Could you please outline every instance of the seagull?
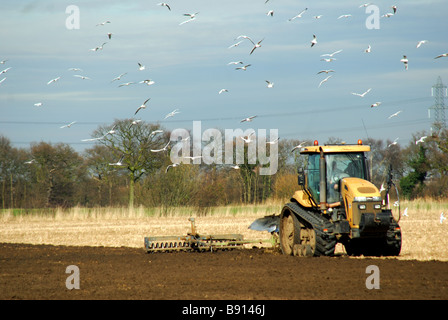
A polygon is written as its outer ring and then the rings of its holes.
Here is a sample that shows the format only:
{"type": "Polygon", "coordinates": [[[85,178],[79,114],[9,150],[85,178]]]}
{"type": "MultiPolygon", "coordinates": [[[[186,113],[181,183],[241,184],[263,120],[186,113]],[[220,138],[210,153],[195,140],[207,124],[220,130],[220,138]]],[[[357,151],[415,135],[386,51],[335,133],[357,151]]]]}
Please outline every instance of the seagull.
{"type": "Polygon", "coordinates": [[[244,122],[250,122],[257,116],[250,116],[250,117],[243,119],[240,121],[241,123],[244,122]]]}
{"type": "Polygon", "coordinates": [[[39,103],[36,103],[33,105],[39,107],[43,105],[40,101],[39,103]]]}
{"type": "Polygon", "coordinates": [[[117,81],[115,80],[120,80],[122,76],[126,75],[127,73],[128,72],[124,73],[123,73],[118,76],[111,81],[112,82],[117,81]]]}
{"type": "Polygon", "coordinates": [[[166,151],[171,141],[169,141],[162,149],[158,149],[154,150],[156,149],[151,149],[151,152],[157,152],[166,151]]]}
{"type": "Polygon", "coordinates": [[[242,40],[234,44],[233,44],[227,48],[229,48],[229,49],[233,47],[239,46],[243,41],[242,40]]]}
{"type": "Polygon", "coordinates": [[[168,114],[166,115],[164,119],[166,119],[173,116],[178,113],[180,113],[180,111],[177,111],[180,109],[176,109],[174,110],[168,114]]]}
{"type": "Polygon", "coordinates": [[[440,215],[440,219],[439,220],[442,225],[443,221],[443,220],[448,219],[444,216],[444,212],[443,211],[440,215]]]}
{"type": "Polygon", "coordinates": [[[102,50],[104,45],[108,43],[106,42],[105,41],[102,45],[88,50],[92,51],[96,51],[95,52],[99,50],[102,50]]]}
{"type": "Polygon", "coordinates": [[[397,11],[397,7],[398,6],[394,5],[390,7],[393,9],[393,12],[395,15],[397,11]]]}
{"type": "Polygon", "coordinates": [[[156,82],[150,79],[148,79],[146,80],[141,81],[138,83],[144,83],[149,86],[155,83],[156,82]]]}
{"type": "Polygon", "coordinates": [[[320,61],[323,61],[330,62],[338,59],[335,58],[322,58],[324,59],[320,59],[320,61]]]}
{"type": "Polygon", "coordinates": [[[317,45],[317,39],[316,35],[313,35],[313,39],[309,42],[311,42],[311,47],[313,47],[316,43],[317,45]]]}
{"type": "Polygon", "coordinates": [[[248,69],[246,68],[252,65],[250,64],[248,64],[242,67],[238,67],[234,69],[236,70],[242,70],[246,71],[248,69]]]}
{"type": "Polygon", "coordinates": [[[195,20],[197,14],[199,14],[199,12],[197,12],[193,14],[188,13],[183,15],[185,16],[189,16],[191,18],[188,20],[184,21],[179,24],[179,25],[183,25],[184,24],[192,21],[195,20]]]}
{"type": "Polygon", "coordinates": [[[145,66],[138,62],[140,72],[141,70],[142,72],[145,68],[145,66]]]}
{"type": "Polygon", "coordinates": [[[406,207],[403,213],[403,217],[404,216],[408,217],[408,208],[406,207]]]}
{"type": "Polygon", "coordinates": [[[0,74],[2,74],[8,72],[9,69],[10,71],[11,67],[9,67],[5,69],[0,72],[0,74]]]}
{"type": "Polygon", "coordinates": [[[329,81],[327,80],[333,76],[331,75],[329,76],[328,76],[320,82],[318,87],[320,87],[324,82],[329,81]]]}
{"type": "Polygon", "coordinates": [[[245,143],[249,143],[254,140],[251,139],[251,136],[255,134],[255,132],[251,132],[247,137],[248,138],[241,137],[242,141],[243,139],[245,143]]]}
{"type": "Polygon", "coordinates": [[[74,77],[76,77],[80,78],[84,80],[90,80],[90,78],[85,76],[79,75],[74,75],[74,77]]]}
{"type": "Polygon", "coordinates": [[[367,48],[367,49],[364,50],[365,53],[370,53],[371,51],[371,45],[369,44],[367,48]]]}
{"type": "Polygon", "coordinates": [[[142,105],[138,108],[134,114],[134,117],[141,109],[145,109],[146,107],[146,103],[152,98],[147,98],[149,99],[146,99],[142,105]]]}
{"type": "Polygon", "coordinates": [[[351,14],[342,14],[344,15],[340,15],[337,19],[346,18],[348,18],[352,16],[351,14]]]}
{"type": "Polygon", "coordinates": [[[274,10],[269,10],[266,14],[267,16],[271,16],[271,18],[274,14],[274,10]]]}
{"type": "Polygon", "coordinates": [[[427,40],[422,40],[418,42],[416,46],[416,48],[418,48],[423,44],[427,43],[429,41],[427,40]]]}
{"type": "Polygon", "coordinates": [[[46,85],[50,85],[49,84],[57,82],[60,78],[61,77],[57,77],[57,78],[52,79],[46,83],[48,84],[46,85]]]}
{"type": "Polygon", "coordinates": [[[379,191],[381,194],[381,192],[386,190],[384,186],[384,183],[382,183],[382,184],[379,191]]]}
{"type": "Polygon", "coordinates": [[[61,126],[60,128],[67,128],[65,127],[69,128],[74,124],[77,122],[75,121],[72,122],[66,125],[61,126]]]}
{"type": "Polygon", "coordinates": [[[171,10],[171,9],[169,5],[167,3],[163,2],[162,3],[158,3],[159,6],[164,6],[168,8],[170,12],[171,10]]]}
{"type": "Polygon", "coordinates": [[[109,134],[115,134],[116,133],[115,129],[117,125],[115,125],[102,137],[104,137],[109,134]]]}
{"type": "Polygon", "coordinates": [[[79,68],[70,68],[67,70],[72,71],[81,71],[82,73],[83,70],[79,68]]]}
{"type": "Polygon", "coordinates": [[[23,163],[27,164],[31,164],[35,162],[37,160],[34,159],[32,159],[23,163]]]}
{"type": "Polygon", "coordinates": [[[417,145],[419,143],[423,143],[427,137],[428,136],[424,136],[422,137],[414,143],[417,145]]]}
{"type": "Polygon", "coordinates": [[[371,108],[380,106],[381,104],[381,102],[376,102],[374,103],[370,106],[371,108]]]}
{"type": "Polygon", "coordinates": [[[444,53],[444,54],[439,55],[434,58],[435,59],[437,59],[443,57],[448,57],[448,53],[444,53]]]}
{"type": "Polygon", "coordinates": [[[388,145],[388,147],[391,147],[392,145],[396,145],[399,138],[396,138],[393,142],[388,145]]]}
{"type": "Polygon", "coordinates": [[[142,121],[141,119],[136,119],[132,121],[129,127],[130,128],[134,125],[136,125],[142,121]]]}
{"type": "Polygon", "coordinates": [[[388,18],[395,15],[394,14],[394,13],[387,13],[381,16],[382,17],[388,18]]]}
{"type": "Polygon", "coordinates": [[[108,34],[107,32],[108,39],[111,39],[112,35],[113,34],[109,32],[108,34]]]}
{"type": "Polygon", "coordinates": [[[264,81],[267,83],[267,88],[273,88],[274,84],[274,83],[267,80],[264,81]]]}
{"type": "Polygon", "coordinates": [[[164,131],[162,130],[155,130],[150,133],[150,137],[156,135],[157,133],[161,133],[164,131]]]}
{"type": "Polygon", "coordinates": [[[318,74],[324,73],[328,74],[330,72],[336,72],[333,70],[322,70],[317,73],[318,74]]]}
{"type": "Polygon", "coordinates": [[[0,64],[4,64],[9,60],[7,59],[0,61],[0,64]]]}
{"type": "Polygon", "coordinates": [[[309,141],[304,141],[302,142],[298,145],[294,147],[291,151],[292,152],[297,149],[299,149],[303,147],[304,143],[308,142],[309,141]]]}
{"type": "Polygon", "coordinates": [[[6,80],[6,77],[4,78],[1,80],[0,79],[0,84],[6,80]]]}
{"type": "Polygon", "coordinates": [[[359,96],[363,98],[365,95],[371,91],[371,88],[368,89],[364,92],[361,94],[352,92],[352,96],[353,95],[359,96]]]}
{"type": "Polygon", "coordinates": [[[179,165],[181,164],[179,163],[174,163],[172,164],[167,166],[165,172],[166,174],[170,168],[173,168],[178,166],[179,165]]]}
{"type": "Polygon", "coordinates": [[[303,14],[304,13],[306,12],[308,8],[305,8],[305,9],[295,16],[287,20],[290,21],[291,21],[297,18],[301,18],[303,14]]]}
{"type": "Polygon", "coordinates": [[[319,19],[324,15],[318,15],[316,16],[315,16],[312,18],[319,19]]]}
{"type": "Polygon", "coordinates": [[[228,90],[226,89],[221,89],[219,92],[219,94],[226,92],[228,92],[228,90]]]}
{"type": "Polygon", "coordinates": [[[123,165],[122,160],[124,159],[124,155],[115,163],[109,163],[109,165],[114,166],[121,166],[123,165]]]}
{"type": "Polygon", "coordinates": [[[372,3],[365,3],[361,5],[360,4],[359,8],[366,7],[370,5],[372,3]]]}
{"type": "Polygon", "coordinates": [[[228,65],[232,65],[243,64],[243,62],[241,61],[232,61],[227,64],[228,65]]]}
{"type": "Polygon", "coordinates": [[[104,139],[105,136],[100,136],[102,137],[95,138],[85,139],[84,139],[80,141],[86,142],[95,141],[104,139]]]}
{"type": "Polygon", "coordinates": [[[403,57],[400,61],[404,63],[406,71],[407,69],[408,71],[408,59],[406,55],[403,55],[403,57]]]}
{"type": "Polygon", "coordinates": [[[389,116],[388,119],[390,119],[396,116],[398,116],[398,113],[399,115],[402,111],[401,110],[389,116]]]}
{"type": "Polygon", "coordinates": [[[98,23],[96,26],[104,25],[112,22],[108,21],[104,21],[106,22],[98,23]]]}
{"type": "Polygon", "coordinates": [[[253,44],[254,46],[251,51],[250,54],[251,55],[255,50],[256,49],[260,47],[261,47],[261,42],[265,39],[263,39],[259,41],[255,44],[250,38],[248,38],[253,44]]]}
{"type": "Polygon", "coordinates": [[[237,164],[235,165],[231,165],[232,168],[236,170],[240,169],[240,168],[237,164]]]}
{"type": "Polygon", "coordinates": [[[333,55],[334,55],[341,52],[342,50],[343,52],[342,48],[341,50],[339,50],[329,54],[322,54],[321,57],[326,56],[333,57],[333,55]]]}
{"type": "Polygon", "coordinates": [[[271,144],[272,145],[278,143],[279,139],[279,137],[271,141],[268,141],[267,144],[271,144]]]}
{"type": "Polygon", "coordinates": [[[135,83],[133,82],[126,82],[128,83],[123,83],[118,86],[119,87],[126,86],[128,86],[135,83]]]}

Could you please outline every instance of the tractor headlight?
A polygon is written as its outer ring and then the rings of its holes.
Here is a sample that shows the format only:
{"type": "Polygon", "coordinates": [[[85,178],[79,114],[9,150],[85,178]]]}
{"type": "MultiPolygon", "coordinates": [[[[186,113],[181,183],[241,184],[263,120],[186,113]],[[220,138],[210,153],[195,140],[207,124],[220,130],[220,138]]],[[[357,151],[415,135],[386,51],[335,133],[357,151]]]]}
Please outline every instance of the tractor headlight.
{"type": "Polygon", "coordinates": [[[379,210],[381,209],[381,204],[375,204],[374,207],[374,209],[379,210]]]}
{"type": "Polygon", "coordinates": [[[359,204],[358,207],[360,210],[365,210],[366,209],[366,205],[364,204],[359,204]]]}

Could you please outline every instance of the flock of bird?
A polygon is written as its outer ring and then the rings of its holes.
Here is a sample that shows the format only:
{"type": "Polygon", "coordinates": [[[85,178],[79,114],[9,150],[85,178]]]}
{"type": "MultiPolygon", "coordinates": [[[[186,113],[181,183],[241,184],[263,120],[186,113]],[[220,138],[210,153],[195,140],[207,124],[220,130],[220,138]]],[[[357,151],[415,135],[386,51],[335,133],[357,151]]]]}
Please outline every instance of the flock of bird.
{"type": "MultiPolygon", "coordinates": [[[[239,35],[233,40],[237,41],[227,48],[230,49],[237,47],[245,41],[251,43],[251,50],[247,52],[250,56],[260,49],[265,38],[257,41],[246,35],[239,35]]],[[[146,98],[142,104],[135,109],[131,125],[137,125],[142,120],[134,118],[138,113],[147,108],[149,102],[151,98],[146,98]]],[[[325,69],[316,73],[327,75],[318,83],[318,89],[331,79],[336,71],[332,69],[325,69]]],[[[334,57],[344,51],[341,49],[331,53],[321,54],[321,60],[330,63],[338,58],[334,57]]],[[[193,13],[184,13],[183,16],[188,18],[178,24],[182,25],[193,22],[197,19],[199,12],[193,13]]],[[[251,64],[245,64],[241,61],[232,61],[227,65],[238,65],[235,70],[247,71],[251,64]]],[[[289,22],[302,18],[307,14],[308,8],[306,8],[287,20],[289,22]]],[[[103,139],[107,136],[115,133],[115,128],[111,128],[106,134],[100,137],[88,139],[84,139],[81,141],[95,141],[103,139]]],[[[398,14],[398,9],[396,5],[391,6],[392,12],[384,14],[381,18],[390,18],[398,14]]],[[[318,38],[316,34],[312,34],[309,47],[313,50],[318,46],[318,38]]],[[[104,41],[99,45],[88,50],[95,52],[102,51],[109,42],[104,41]]],[[[370,92],[373,88],[369,88],[361,93],[352,92],[351,94],[364,99],[370,92]]],[[[408,70],[409,64],[409,60],[405,54],[400,61],[404,66],[405,70],[408,70]]],[[[156,83],[151,79],[145,79],[137,83],[150,86],[156,83]]],[[[120,81],[128,74],[124,72],[112,79],[111,82],[120,81]]],[[[164,1],[156,5],[164,7],[171,12],[173,7],[164,1]]],[[[136,70],[143,71],[147,68],[141,62],[137,62],[136,70]]],[[[176,109],[166,115],[165,119],[172,117],[179,113],[179,109],[176,109]]],[[[48,80],[47,85],[52,85],[59,81],[61,76],[48,80]]],[[[80,74],[72,75],[82,80],[90,80],[90,77],[80,74]]],[[[136,84],[135,82],[122,82],[117,87],[124,87],[136,84]]],[[[252,133],[247,137],[240,137],[247,143],[253,142],[252,133]]],[[[96,24],[96,27],[101,27],[113,23],[109,20],[96,24]]],[[[430,41],[427,40],[419,40],[416,45],[417,49],[430,41]]],[[[252,122],[256,117],[256,115],[242,119],[240,122],[252,122]]],[[[350,19],[352,14],[342,14],[336,19],[350,19]]],[[[157,152],[166,151],[170,143],[169,141],[163,148],[150,151],[157,152]]],[[[275,83],[269,80],[265,80],[267,88],[273,88],[275,83]]],[[[376,108],[380,106],[382,102],[378,101],[370,104],[370,108],[376,108]]],[[[69,128],[77,123],[73,121],[59,128],[69,128]]],[[[368,54],[373,50],[370,43],[363,53],[368,54]]],[[[388,119],[398,116],[403,111],[401,110],[390,115],[388,119]]],[[[436,59],[448,57],[448,53],[444,53],[433,58],[436,59]]],[[[228,93],[229,89],[223,88],[217,93],[221,94],[228,93]]],[[[0,75],[5,74],[12,68],[10,67],[0,71],[0,75]]],[[[108,40],[112,40],[113,34],[109,32],[105,34],[108,40]]],[[[69,71],[78,72],[82,72],[81,68],[70,68],[69,71]]],[[[415,142],[416,144],[424,142],[427,137],[422,137],[415,142]]],[[[274,10],[269,10],[266,15],[272,17],[274,16],[274,10]]],[[[44,103],[38,102],[33,105],[40,108],[44,103]]],[[[359,8],[367,7],[371,3],[366,3],[359,6],[359,8]]],[[[323,15],[315,15],[313,19],[321,19],[323,15]]],[[[278,139],[268,142],[269,144],[278,143],[278,139]]],[[[389,146],[395,145],[398,139],[397,137],[389,146]]],[[[6,76],[0,80],[0,85],[6,80],[6,76]]],[[[6,64],[7,60],[1,60],[0,64],[6,64]]],[[[293,148],[292,152],[300,147],[301,144],[293,148]]],[[[264,4],[269,4],[270,0],[266,0],[264,4]]]]}
{"type": "MultiPolygon", "coordinates": [[[[444,212],[441,212],[439,216],[439,223],[442,224],[444,223],[442,222],[448,218],[446,216],[445,218],[444,212]]],[[[409,217],[408,210],[408,208],[404,208],[406,209],[404,210],[402,216],[405,217],[409,217]]],[[[396,205],[398,206],[398,202],[396,205]]]]}

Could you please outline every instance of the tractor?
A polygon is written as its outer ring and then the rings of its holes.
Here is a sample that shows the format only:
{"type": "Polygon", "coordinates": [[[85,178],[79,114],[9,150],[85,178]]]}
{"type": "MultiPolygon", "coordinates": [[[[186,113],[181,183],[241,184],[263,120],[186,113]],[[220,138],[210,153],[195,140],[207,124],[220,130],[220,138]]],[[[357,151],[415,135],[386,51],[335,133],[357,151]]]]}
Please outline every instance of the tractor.
{"type": "Polygon", "coordinates": [[[380,191],[371,181],[366,153],[370,151],[370,146],[363,144],[361,139],[357,144],[343,144],[319,145],[318,141],[314,141],[313,145],[301,147],[300,152],[306,159],[304,167],[298,169],[298,189],[291,198],[289,203],[285,204],[278,218],[278,229],[281,252],[288,255],[307,256],[334,256],[337,242],[343,244],[348,255],[381,256],[396,256],[400,254],[401,246],[401,230],[398,223],[400,219],[393,216],[391,208],[389,191],[393,185],[391,171],[389,172],[385,190],[380,191]]]}

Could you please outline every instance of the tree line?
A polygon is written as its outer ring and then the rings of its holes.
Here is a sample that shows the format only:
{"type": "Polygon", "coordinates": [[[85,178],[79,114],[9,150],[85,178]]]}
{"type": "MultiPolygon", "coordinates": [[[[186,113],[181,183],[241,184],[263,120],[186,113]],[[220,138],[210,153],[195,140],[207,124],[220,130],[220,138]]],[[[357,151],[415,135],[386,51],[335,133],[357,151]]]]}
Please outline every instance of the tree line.
{"type": "MultiPolygon", "coordinates": [[[[171,133],[157,124],[142,122],[137,123],[131,119],[116,120],[112,126],[99,126],[92,134],[95,145],[81,153],[77,152],[68,144],[60,143],[33,142],[26,148],[13,147],[8,137],[0,136],[0,190],[1,208],[41,208],[82,206],[87,207],[110,206],[139,206],[169,208],[184,206],[192,206],[205,211],[210,207],[220,205],[261,203],[269,199],[287,200],[297,188],[297,168],[303,165],[304,159],[297,150],[290,151],[302,141],[297,139],[280,139],[278,143],[278,171],[273,175],[260,175],[259,168],[263,165],[249,162],[245,155],[243,163],[235,167],[228,164],[183,164],[172,166],[169,149],[154,152],[169,141],[171,133]]],[[[400,196],[409,199],[418,197],[445,198],[448,193],[448,130],[439,130],[436,134],[428,135],[424,142],[416,143],[425,132],[415,133],[407,146],[401,146],[390,140],[364,139],[363,144],[370,145],[372,151],[368,155],[372,180],[379,188],[386,179],[388,168],[392,167],[392,177],[400,192],[400,196]]],[[[338,137],[330,137],[324,144],[343,142],[338,137]]]]}

